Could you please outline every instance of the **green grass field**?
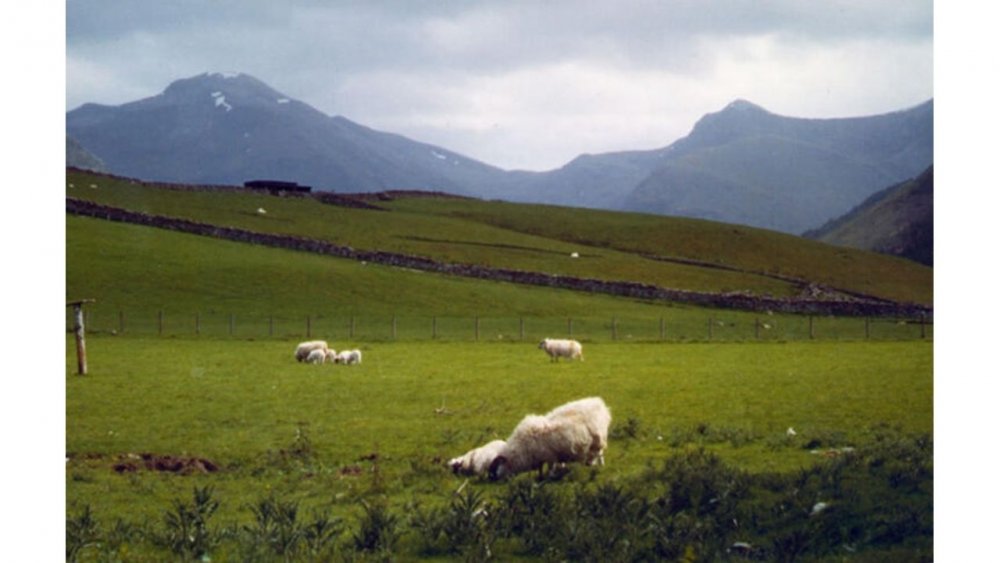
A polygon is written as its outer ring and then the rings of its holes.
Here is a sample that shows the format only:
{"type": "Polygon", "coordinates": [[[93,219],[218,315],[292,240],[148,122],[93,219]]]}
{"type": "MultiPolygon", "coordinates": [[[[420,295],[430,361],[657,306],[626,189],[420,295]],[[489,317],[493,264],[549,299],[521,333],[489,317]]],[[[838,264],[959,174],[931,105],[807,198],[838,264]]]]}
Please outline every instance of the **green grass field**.
{"type": "Polygon", "coordinates": [[[780,233],[697,220],[571,208],[443,198],[405,198],[390,202],[378,202],[391,212],[351,209],[323,204],[312,198],[282,198],[238,192],[188,191],[166,190],[78,172],[67,173],[67,195],[133,210],[270,233],[310,237],[362,249],[415,254],[447,262],[468,263],[589,278],[638,281],[670,288],[712,292],[741,291],[779,296],[794,295],[798,291],[793,284],[757,273],[780,274],[905,302],[931,303],[933,298],[933,269],[909,261],[819,243],[780,233]],[[651,260],[642,255],[682,258],[737,268],[738,272],[651,260]],[[259,206],[268,209],[266,216],[255,213],[259,206]]]}
{"type": "MultiPolygon", "coordinates": [[[[927,560],[933,543],[933,327],[905,322],[716,310],[426,273],[67,215],[66,222],[66,299],[87,299],[88,375],[77,376],[73,336],[65,341],[67,559],[88,561],[190,559],[257,561],[317,560],[730,560],[733,542],[752,542],[751,559],[832,560],[856,551],[860,560],[927,560]],[[602,395],[614,414],[605,467],[574,467],[564,476],[540,482],[528,474],[505,483],[455,477],[443,462],[495,438],[505,438],[524,415],[589,395],[602,395]],[[294,344],[307,337],[327,339],[335,349],[361,348],[365,361],[359,366],[307,365],[293,361],[294,344]],[[583,341],[586,361],[551,363],[535,345],[541,337],[569,335],[583,341]],[[206,461],[218,471],[185,474],[147,469],[143,455],[206,461]],[[809,516],[819,501],[833,506],[821,519],[809,516]]],[[[570,275],[634,280],[703,291],[744,290],[788,296],[793,287],[770,277],[652,261],[641,253],[720,262],[750,271],[792,275],[908,301],[932,301],[932,270],[910,263],[744,228],[697,221],[471,200],[408,198],[384,203],[391,212],[359,211],[323,205],[314,200],[223,192],[162,190],[70,172],[66,194],[132,209],[255,230],[320,238],[351,246],[570,275]]]]}
{"type": "MultiPolygon", "coordinates": [[[[302,509],[324,509],[353,523],[360,498],[385,498],[392,509],[404,511],[408,503],[441,504],[464,482],[445,469],[443,462],[489,440],[506,436],[524,414],[545,411],[566,401],[594,394],[604,397],[614,416],[606,466],[596,470],[577,467],[566,482],[587,477],[606,484],[625,483],[672,455],[702,444],[727,462],[748,472],[794,472],[823,461],[808,448],[811,441],[824,447],[863,446],[883,424],[907,434],[931,434],[933,422],[932,345],[927,342],[687,344],[588,344],[583,363],[552,363],[531,344],[438,342],[361,344],[331,342],[332,347],[358,345],[365,354],[360,366],[300,365],[291,357],[295,342],[99,337],[88,342],[90,374],[75,376],[75,356],[67,342],[67,505],[71,515],[90,505],[99,521],[159,521],[173,499],[189,497],[192,487],[211,485],[221,503],[218,521],[247,521],[249,504],[270,493],[302,503],[302,509]],[[141,453],[206,458],[222,467],[217,473],[184,476],[143,470],[119,475],[112,466],[141,453]],[[306,457],[288,457],[304,444],[306,457]]],[[[503,487],[475,480],[469,485],[489,496],[499,494],[503,487]]]]}

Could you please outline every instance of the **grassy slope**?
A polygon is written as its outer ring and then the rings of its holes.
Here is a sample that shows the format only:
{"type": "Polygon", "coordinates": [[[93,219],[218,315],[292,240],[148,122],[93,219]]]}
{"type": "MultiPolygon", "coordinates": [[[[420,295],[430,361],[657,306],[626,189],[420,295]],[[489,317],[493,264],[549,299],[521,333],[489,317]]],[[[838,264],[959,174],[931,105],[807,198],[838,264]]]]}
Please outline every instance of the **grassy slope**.
{"type": "Polygon", "coordinates": [[[613,248],[625,252],[684,258],[729,266],[745,270],[790,276],[901,301],[932,303],[933,270],[914,262],[820,243],[781,233],[737,225],[727,225],[703,220],[550,206],[531,206],[500,202],[484,202],[473,200],[431,201],[414,199],[390,204],[395,208],[459,216],[538,236],[592,246],[613,248]]]}
{"type": "Polygon", "coordinates": [[[235,193],[161,190],[83,174],[69,173],[68,195],[142,211],[261,231],[320,238],[359,248],[418,254],[445,261],[489,264],[493,266],[595,278],[643,281],[667,287],[705,291],[748,291],[788,296],[796,292],[794,286],[768,277],[653,261],[636,256],[641,253],[689,258],[755,271],[797,276],[840,287],[904,301],[928,303],[932,300],[932,270],[909,262],[853,250],[841,249],[781,234],[702,221],[568,208],[450,199],[402,199],[388,204],[393,213],[339,208],[304,199],[235,193]],[[268,210],[267,216],[256,215],[258,206],[268,210]],[[569,258],[571,252],[579,252],[581,259],[569,258]]]}

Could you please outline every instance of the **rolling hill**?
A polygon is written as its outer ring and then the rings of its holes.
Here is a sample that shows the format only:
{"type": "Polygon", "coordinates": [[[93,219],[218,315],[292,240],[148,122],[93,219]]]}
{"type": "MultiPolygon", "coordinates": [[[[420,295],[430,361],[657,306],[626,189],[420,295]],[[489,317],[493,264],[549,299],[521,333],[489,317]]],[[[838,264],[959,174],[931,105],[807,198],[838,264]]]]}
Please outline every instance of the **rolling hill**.
{"type": "Polygon", "coordinates": [[[427,194],[382,194],[369,200],[369,209],[330,205],[318,197],[278,197],[240,188],[184,188],[151,184],[81,171],[68,171],[67,196],[80,201],[264,236],[296,237],[356,252],[390,253],[420,261],[526,273],[535,272],[554,279],[576,279],[639,284],[682,291],[795,299],[818,288],[840,300],[856,294],[897,302],[932,303],[932,270],[909,261],[829,245],[779,233],[698,220],[552,206],[505,203],[427,194]]]}
{"type": "Polygon", "coordinates": [[[818,229],[804,233],[805,237],[832,244],[857,248],[903,257],[933,267],[933,168],[929,168],[919,176],[882,190],[843,216],[830,222],[818,229]]]}

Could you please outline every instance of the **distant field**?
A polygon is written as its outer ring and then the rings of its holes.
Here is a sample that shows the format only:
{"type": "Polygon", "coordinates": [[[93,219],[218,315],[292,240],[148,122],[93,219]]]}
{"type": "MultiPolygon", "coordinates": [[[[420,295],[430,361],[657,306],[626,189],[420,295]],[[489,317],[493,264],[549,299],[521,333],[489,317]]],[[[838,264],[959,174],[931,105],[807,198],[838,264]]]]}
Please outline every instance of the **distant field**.
{"type": "MultiPolygon", "coordinates": [[[[444,468],[442,462],[490,439],[505,437],[524,414],[543,411],[574,398],[600,394],[611,407],[614,418],[606,465],[592,477],[602,483],[623,484],[673,454],[701,445],[743,470],[793,472],[826,459],[809,451],[814,447],[864,446],[884,424],[905,434],[931,434],[933,423],[932,347],[929,343],[590,344],[583,363],[551,363],[533,345],[512,343],[361,343],[365,361],[359,366],[305,365],[291,359],[294,342],[205,341],[184,339],[96,337],[89,340],[90,376],[76,376],[71,343],[67,341],[67,510],[75,514],[88,504],[101,521],[159,521],[173,498],[189,498],[192,487],[212,485],[221,504],[217,522],[247,521],[247,506],[270,491],[310,509],[321,508],[354,523],[359,498],[385,498],[395,511],[412,502],[439,504],[463,483],[444,468]],[[200,457],[219,465],[218,473],[183,476],[143,470],[119,474],[112,467],[129,459],[129,453],[200,457]],[[377,463],[377,487],[370,472],[377,463]],[[308,456],[291,454],[306,447],[308,456]]],[[[505,489],[473,480],[470,486],[491,497],[505,489]]],[[[575,480],[590,472],[577,467],[575,480]]],[[[332,346],[354,345],[341,339],[332,346]]]]}
{"type": "MultiPolygon", "coordinates": [[[[817,339],[920,339],[921,326],[884,321],[873,323],[866,335],[865,319],[767,315],[736,311],[703,309],[563,290],[459,278],[212,239],[156,229],[70,216],[67,220],[67,299],[94,298],[98,302],[86,308],[89,330],[188,336],[260,338],[324,335],[353,336],[367,340],[385,340],[400,339],[476,340],[476,317],[480,317],[478,337],[482,340],[531,339],[567,334],[586,340],[758,340],[809,339],[809,322],[817,339]]],[[[934,334],[929,326],[923,328],[928,339],[934,334]]]]}
{"type": "Polygon", "coordinates": [[[270,233],[306,236],[364,249],[415,254],[439,260],[602,279],[639,281],[671,288],[713,292],[740,291],[781,296],[797,294],[795,285],[759,273],[799,277],[833,286],[902,301],[930,303],[932,299],[932,270],[908,261],[826,245],[772,232],[715,223],[639,214],[443,198],[409,198],[378,203],[392,212],[351,209],[323,204],[312,198],[281,198],[237,192],[164,190],[75,172],[68,175],[67,195],[133,210],[270,233]],[[696,260],[743,270],[739,272],[652,260],[641,254],[696,260]],[[266,216],[255,213],[260,206],[267,210],[266,216]],[[581,258],[569,257],[575,251],[581,258]]]}

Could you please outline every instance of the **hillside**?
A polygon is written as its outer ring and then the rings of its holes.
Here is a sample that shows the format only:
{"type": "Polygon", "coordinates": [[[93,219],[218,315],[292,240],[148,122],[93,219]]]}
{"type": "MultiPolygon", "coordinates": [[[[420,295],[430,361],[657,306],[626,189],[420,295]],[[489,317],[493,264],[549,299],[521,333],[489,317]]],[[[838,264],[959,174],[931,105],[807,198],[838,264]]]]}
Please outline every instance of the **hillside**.
{"type": "Polygon", "coordinates": [[[240,189],[173,189],[78,171],[69,171],[67,196],[159,216],[179,218],[266,234],[294,236],[333,243],[351,249],[396,253],[437,261],[585,279],[634,282],[672,289],[720,294],[730,293],[787,298],[800,296],[816,284],[900,302],[932,303],[931,270],[904,260],[840,248],[776,233],[702,221],[679,220],[648,215],[484,201],[469,198],[401,196],[370,201],[382,209],[361,209],[325,204],[315,197],[276,197],[240,189]]]}
{"type": "Polygon", "coordinates": [[[805,233],[805,237],[832,244],[868,250],[906,258],[933,267],[933,168],[928,168],[920,176],[882,190],[843,216],[830,222],[816,230],[805,233]]]}
{"type": "Polygon", "coordinates": [[[834,119],[810,119],[779,116],[740,99],[700,119],[686,137],[658,149],[581,155],[557,169],[538,172],[503,170],[444,148],[369,128],[342,116],[330,116],[245,74],[205,74],[175,81],[158,95],[116,106],[87,104],[66,113],[67,133],[118,175],[162,182],[239,185],[249,179],[264,178],[294,181],[321,190],[348,193],[406,189],[441,191],[490,199],[641,212],[710,219],[797,234],[841,215],[879,189],[912,177],[933,163],[933,102],[883,115],[834,119]]]}
{"type": "Polygon", "coordinates": [[[688,136],[670,146],[658,166],[630,193],[623,208],[664,214],[697,217],[766,228],[796,234],[841,215],[883,187],[917,175],[933,163],[933,104],[932,100],[912,109],[878,116],[837,119],[802,119],[775,115],[749,102],[736,101],[717,113],[703,117],[688,136]]]}

